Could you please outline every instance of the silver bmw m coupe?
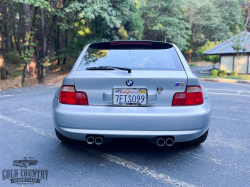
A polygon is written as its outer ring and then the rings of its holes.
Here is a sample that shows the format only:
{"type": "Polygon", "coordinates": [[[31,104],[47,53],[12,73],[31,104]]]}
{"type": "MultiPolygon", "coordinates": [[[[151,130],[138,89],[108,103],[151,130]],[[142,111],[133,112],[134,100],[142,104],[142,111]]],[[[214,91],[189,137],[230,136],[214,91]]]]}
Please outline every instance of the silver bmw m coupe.
{"type": "Polygon", "coordinates": [[[183,55],[176,45],[168,43],[149,41],[114,41],[90,44],[84,48],[69,74],[64,79],[62,85],[55,94],[53,101],[53,118],[56,134],[59,140],[66,142],[71,142],[74,140],[87,141],[88,144],[95,144],[99,145],[115,138],[143,138],[159,146],[171,146],[176,142],[187,142],[197,145],[204,142],[207,138],[210,121],[210,112],[211,104],[210,99],[206,91],[201,85],[198,78],[192,73],[188,64],[183,55]]]}

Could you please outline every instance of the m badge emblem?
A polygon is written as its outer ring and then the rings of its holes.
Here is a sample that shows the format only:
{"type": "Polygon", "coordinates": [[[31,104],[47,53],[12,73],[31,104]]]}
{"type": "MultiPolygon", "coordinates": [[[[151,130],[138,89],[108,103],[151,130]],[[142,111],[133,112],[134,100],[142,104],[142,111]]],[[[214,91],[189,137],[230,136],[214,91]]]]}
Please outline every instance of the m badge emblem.
{"type": "Polygon", "coordinates": [[[184,82],[178,82],[175,84],[175,87],[178,86],[176,87],[180,86],[184,86],[184,82]]]}

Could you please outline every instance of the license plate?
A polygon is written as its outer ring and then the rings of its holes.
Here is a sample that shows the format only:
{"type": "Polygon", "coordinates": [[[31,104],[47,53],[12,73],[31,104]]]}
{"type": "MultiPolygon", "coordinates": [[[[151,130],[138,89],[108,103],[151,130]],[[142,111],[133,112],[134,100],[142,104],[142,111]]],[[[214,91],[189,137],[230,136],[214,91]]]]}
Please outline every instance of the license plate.
{"type": "Polygon", "coordinates": [[[147,90],[145,89],[113,89],[113,105],[126,106],[143,106],[147,105],[147,90]]]}

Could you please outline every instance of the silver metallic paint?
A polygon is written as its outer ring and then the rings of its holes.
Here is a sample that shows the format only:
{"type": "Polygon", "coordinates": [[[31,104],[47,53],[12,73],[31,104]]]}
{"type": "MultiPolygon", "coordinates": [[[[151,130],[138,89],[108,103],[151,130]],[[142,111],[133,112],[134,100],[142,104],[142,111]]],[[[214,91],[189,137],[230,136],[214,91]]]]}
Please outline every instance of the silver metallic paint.
{"type": "Polygon", "coordinates": [[[211,102],[206,90],[202,87],[205,100],[204,104],[196,106],[171,106],[173,95],[176,92],[181,92],[185,91],[186,85],[200,85],[199,79],[192,73],[186,60],[178,48],[173,44],[182,62],[185,71],[154,71],[132,70],[131,75],[124,71],[117,70],[111,71],[76,71],[88,46],[85,47],[76,62],[69,75],[64,78],[63,85],[75,85],[78,91],[83,91],[87,93],[90,105],[88,106],[68,105],[62,104],[58,102],[59,93],[60,89],[58,89],[53,100],[53,119],[55,127],[61,134],[72,139],[81,140],[86,141],[86,134],[101,135],[108,138],[154,138],[158,136],[175,136],[175,142],[183,142],[195,139],[201,136],[209,127],[211,115],[211,102]],[[131,88],[148,88],[148,107],[112,107],[112,88],[119,88],[124,87],[126,79],[133,79],[134,84],[131,88]],[[184,87],[174,87],[175,82],[184,82],[184,87]],[[162,93],[157,93],[156,89],[159,85],[163,87],[162,93]]]}

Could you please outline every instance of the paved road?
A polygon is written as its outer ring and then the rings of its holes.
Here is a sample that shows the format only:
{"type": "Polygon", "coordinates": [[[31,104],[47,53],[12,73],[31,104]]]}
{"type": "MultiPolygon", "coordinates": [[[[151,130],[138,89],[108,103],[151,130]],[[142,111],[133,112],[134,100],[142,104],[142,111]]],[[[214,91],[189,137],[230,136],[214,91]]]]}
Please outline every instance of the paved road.
{"type": "MultiPolygon", "coordinates": [[[[121,139],[102,146],[90,146],[84,143],[66,144],[60,143],[55,136],[53,126],[51,115],[51,103],[54,93],[58,86],[54,85],[10,90],[0,93],[0,170],[13,169],[18,169],[13,165],[13,160],[19,160],[23,157],[33,157],[39,161],[35,166],[29,166],[28,169],[39,169],[48,170],[47,180],[42,178],[41,183],[35,186],[140,186],[207,186],[211,187],[224,186],[250,186],[250,109],[250,84],[230,84],[224,83],[202,82],[203,86],[209,91],[212,100],[213,108],[212,120],[208,138],[205,143],[199,146],[185,146],[182,144],[177,144],[172,147],[164,149],[153,145],[144,140],[127,140],[121,139]]],[[[10,180],[0,180],[0,186],[10,186],[10,180]]]]}
{"type": "MultiPolygon", "coordinates": [[[[206,70],[211,69],[214,67],[212,66],[192,66],[190,67],[192,71],[195,75],[199,77],[200,76],[208,76],[211,74],[209,73],[202,73],[202,74],[199,72],[206,70]]],[[[217,68],[219,68],[219,65],[214,66],[217,68]]]]}

